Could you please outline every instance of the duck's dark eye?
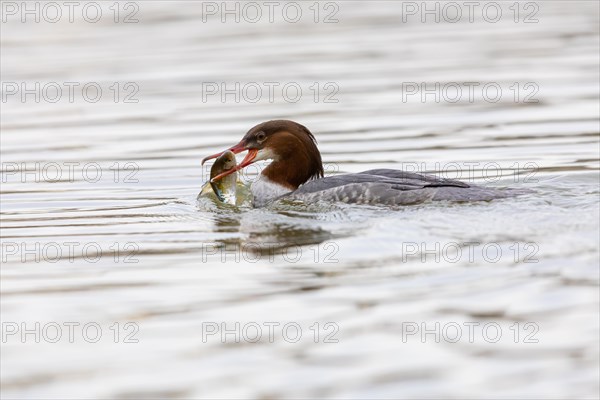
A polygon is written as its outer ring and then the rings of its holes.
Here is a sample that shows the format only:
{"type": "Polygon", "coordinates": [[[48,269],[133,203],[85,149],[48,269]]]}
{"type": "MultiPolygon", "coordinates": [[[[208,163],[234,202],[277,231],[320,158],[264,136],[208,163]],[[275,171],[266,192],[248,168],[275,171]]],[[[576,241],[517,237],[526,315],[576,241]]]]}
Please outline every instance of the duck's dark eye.
{"type": "Polygon", "coordinates": [[[256,137],[257,141],[260,142],[264,141],[266,138],[266,134],[263,132],[259,132],[256,137]]]}

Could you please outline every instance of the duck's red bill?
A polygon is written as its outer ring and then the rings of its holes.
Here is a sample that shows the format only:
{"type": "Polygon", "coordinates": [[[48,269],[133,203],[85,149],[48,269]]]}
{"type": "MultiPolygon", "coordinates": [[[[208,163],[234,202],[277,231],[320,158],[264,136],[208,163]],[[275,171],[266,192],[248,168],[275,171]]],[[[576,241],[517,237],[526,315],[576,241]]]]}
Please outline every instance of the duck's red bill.
{"type": "Polygon", "coordinates": [[[228,149],[218,153],[208,156],[203,159],[201,163],[202,165],[207,161],[211,159],[217,158],[223,154],[228,151],[232,151],[235,155],[245,150],[244,146],[245,145],[241,142],[228,149]]]}

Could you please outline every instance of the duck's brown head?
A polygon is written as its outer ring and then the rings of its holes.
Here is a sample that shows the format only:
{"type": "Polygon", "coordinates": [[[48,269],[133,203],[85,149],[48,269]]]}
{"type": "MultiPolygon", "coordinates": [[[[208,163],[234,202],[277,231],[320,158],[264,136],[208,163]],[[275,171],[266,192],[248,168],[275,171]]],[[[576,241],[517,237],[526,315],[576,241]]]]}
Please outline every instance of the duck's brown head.
{"type": "MultiPolygon", "coordinates": [[[[255,162],[262,160],[274,160],[261,174],[273,182],[293,190],[309,180],[320,177],[324,174],[321,157],[313,135],[305,126],[289,120],[273,120],[256,125],[247,132],[239,143],[225,151],[231,151],[236,154],[245,151],[249,151],[243,161],[235,168],[212,178],[216,180],[239,170],[255,162]]],[[[204,158],[202,162],[218,157],[225,152],[221,152],[204,158]]]]}

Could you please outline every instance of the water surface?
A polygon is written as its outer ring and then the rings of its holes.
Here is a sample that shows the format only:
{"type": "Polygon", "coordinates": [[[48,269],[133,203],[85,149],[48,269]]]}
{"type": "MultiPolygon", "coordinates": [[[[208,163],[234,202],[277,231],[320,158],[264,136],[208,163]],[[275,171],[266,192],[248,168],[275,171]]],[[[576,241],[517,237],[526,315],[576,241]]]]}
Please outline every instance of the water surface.
{"type": "MultiPolygon", "coordinates": [[[[317,23],[307,17],[298,22],[221,23],[219,14],[202,22],[201,3],[139,2],[138,23],[88,22],[23,23],[13,20],[2,24],[2,82],[99,83],[104,89],[101,100],[93,104],[80,96],[55,103],[10,97],[2,105],[2,258],[1,304],[3,333],[11,323],[30,328],[58,323],[64,336],[54,344],[43,337],[9,335],[2,342],[2,393],[8,398],[434,398],[595,398],[599,390],[599,111],[598,2],[539,1],[538,23],[516,23],[508,17],[491,24],[478,16],[474,23],[424,23],[412,18],[402,22],[402,2],[338,2],[337,23],[317,23]],[[328,174],[383,168],[401,168],[493,186],[525,187],[535,192],[523,197],[476,204],[431,203],[397,209],[344,205],[283,205],[262,209],[224,207],[196,196],[209,171],[200,166],[201,158],[236,143],[249,128],[266,119],[288,118],[308,126],[317,137],[328,174]],[[478,90],[473,101],[406,97],[407,83],[497,83],[504,92],[499,102],[487,101],[478,90]],[[273,100],[204,96],[208,84],[295,84],[304,90],[295,103],[276,90],[273,100]],[[102,339],[92,344],[80,331],[87,322],[102,327],[102,339]],[[222,325],[243,335],[237,344],[235,334],[206,336],[208,328],[222,325]],[[126,82],[137,84],[136,103],[124,102],[126,82]],[[283,336],[281,328],[290,322],[301,328],[302,337],[283,336]],[[524,102],[527,82],[536,85],[535,102],[524,102]],[[78,323],[73,343],[67,339],[69,322],[78,323]],[[264,334],[255,344],[250,338],[256,323],[264,334]],[[278,324],[273,341],[268,336],[268,323],[278,324]],[[116,103],[110,87],[117,82],[121,91],[116,103]],[[521,91],[517,102],[510,87],[517,83],[521,91]],[[453,328],[458,325],[463,336],[455,342],[453,328]],[[309,88],[316,83],[320,98],[309,88]]],[[[251,168],[244,179],[250,183],[259,169],[251,168]]]]}

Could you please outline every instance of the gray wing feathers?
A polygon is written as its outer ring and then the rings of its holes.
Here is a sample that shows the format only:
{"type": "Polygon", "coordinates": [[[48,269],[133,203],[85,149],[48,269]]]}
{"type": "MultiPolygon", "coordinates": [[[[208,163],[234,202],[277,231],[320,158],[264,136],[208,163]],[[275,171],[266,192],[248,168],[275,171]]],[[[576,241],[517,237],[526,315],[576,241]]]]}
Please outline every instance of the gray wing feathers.
{"type": "Polygon", "coordinates": [[[375,169],[362,172],[360,174],[372,175],[377,176],[381,176],[393,179],[403,180],[413,182],[419,182],[428,186],[453,186],[467,188],[471,186],[467,183],[455,180],[441,178],[431,175],[421,174],[390,169],[375,169]]]}
{"type": "Polygon", "coordinates": [[[357,204],[375,204],[402,205],[417,204],[433,198],[436,192],[436,188],[417,188],[411,187],[408,191],[404,186],[403,188],[387,183],[372,182],[370,183],[352,183],[314,192],[302,193],[292,192],[287,198],[294,200],[300,200],[306,202],[313,202],[321,200],[334,201],[357,204]]]}
{"type": "Polygon", "coordinates": [[[388,169],[376,169],[354,174],[348,174],[328,177],[308,182],[295,191],[283,197],[290,199],[311,202],[322,200],[361,204],[377,204],[404,205],[420,203],[429,200],[470,201],[487,201],[500,198],[511,197],[531,192],[524,189],[505,189],[487,188],[454,180],[440,178],[433,176],[388,169]]]}

